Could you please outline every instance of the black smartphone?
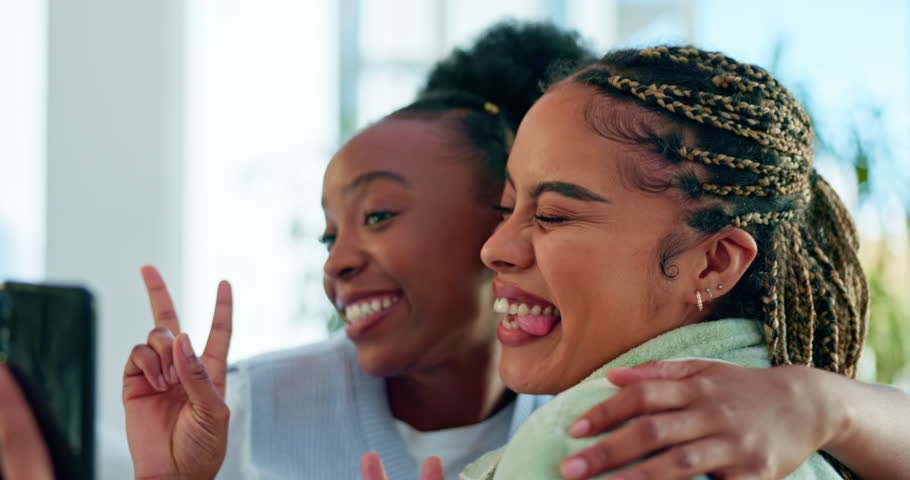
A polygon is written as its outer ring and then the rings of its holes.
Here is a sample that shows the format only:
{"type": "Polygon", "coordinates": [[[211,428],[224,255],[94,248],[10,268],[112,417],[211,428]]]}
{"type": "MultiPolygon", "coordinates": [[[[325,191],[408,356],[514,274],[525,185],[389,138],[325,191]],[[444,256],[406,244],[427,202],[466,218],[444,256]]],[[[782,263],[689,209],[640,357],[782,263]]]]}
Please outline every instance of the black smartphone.
{"type": "Polygon", "coordinates": [[[94,476],[95,366],[95,317],[92,294],[84,288],[16,283],[8,282],[0,285],[0,362],[6,363],[13,373],[33,411],[47,445],[57,479],[91,480],[94,476]]]}

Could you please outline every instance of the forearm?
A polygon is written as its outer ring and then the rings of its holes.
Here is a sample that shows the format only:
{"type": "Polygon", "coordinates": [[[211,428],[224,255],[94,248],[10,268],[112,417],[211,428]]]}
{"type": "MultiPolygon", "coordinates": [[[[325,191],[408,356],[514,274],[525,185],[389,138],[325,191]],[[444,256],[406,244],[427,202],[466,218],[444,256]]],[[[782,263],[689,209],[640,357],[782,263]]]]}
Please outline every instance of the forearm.
{"type": "Polygon", "coordinates": [[[891,387],[861,383],[832,373],[822,372],[821,380],[823,384],[821,392],[835,402],[832,411],[836,412],[828,442],[823,445],[823,449],[834,456],[864,479],[879,479],[910,478],[910,403],[910,396],[891,387]]]}

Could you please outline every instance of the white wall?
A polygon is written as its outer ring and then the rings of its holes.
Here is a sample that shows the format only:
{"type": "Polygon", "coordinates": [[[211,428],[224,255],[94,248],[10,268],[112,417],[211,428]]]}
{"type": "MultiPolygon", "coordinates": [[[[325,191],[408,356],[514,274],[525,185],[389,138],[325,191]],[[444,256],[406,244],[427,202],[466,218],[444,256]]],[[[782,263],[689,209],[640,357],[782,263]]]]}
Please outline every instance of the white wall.
{"type": "Polygon", "coordinates": [[[47,4],[42,0],[0,0],[0,100],[0,279],[37,280],[43,276],[45,227],[43,214],[44,208],[45,98],[46,22],[47,4]]]}
{"type": "MultiPolygon", "coordinates": [[[[84,283],[96,292],[99,336],[97,409],[102,433],[123,445],[123,412],[120,396],[122,369],[132,345],[143,341],[152,323],[138,271],[143,263],[156,263],[168,272],[179,305],[182,229],[181,211],[183,156],[182,48],[184,7],[181,0],[142,1],[102,0],[56,0],[50,2],[48,36],[47,212],[46,274],[49,280],[84,283]]],[[[127,478],[123,473],[102,470],[102,478],[127,478]]]]}

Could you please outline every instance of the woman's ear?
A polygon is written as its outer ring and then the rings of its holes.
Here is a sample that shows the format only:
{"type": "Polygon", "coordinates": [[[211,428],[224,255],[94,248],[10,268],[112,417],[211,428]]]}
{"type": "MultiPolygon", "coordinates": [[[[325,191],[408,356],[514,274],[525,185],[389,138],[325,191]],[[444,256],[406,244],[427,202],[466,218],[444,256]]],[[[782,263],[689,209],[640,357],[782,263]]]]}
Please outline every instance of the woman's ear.
{"type": "Polygon", "coordinates": [[[742,229],[729,227],[708,238],[702,245],[701,251],[704,256],[698,263],[700,267],[694,280],[696,290],[697,288],[706,303],[723,295],[732,289],[742,277],[757,255],[757,243],[751,234],[742,229]]]}

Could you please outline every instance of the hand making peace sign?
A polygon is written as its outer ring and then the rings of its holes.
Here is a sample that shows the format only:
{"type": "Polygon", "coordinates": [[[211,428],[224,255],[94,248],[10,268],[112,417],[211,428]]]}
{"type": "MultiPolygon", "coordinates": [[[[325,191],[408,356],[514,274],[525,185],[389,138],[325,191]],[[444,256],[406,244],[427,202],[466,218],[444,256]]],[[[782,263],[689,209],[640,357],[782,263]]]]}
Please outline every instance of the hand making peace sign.
{"type": "Polygon", "coordinates": [[[125,368],[123,383],[123,396],[129,445],[133,460],[136,478],[176,478],[213,479],[223,461],[227,445],[229,410],[224,400],[226,373],[226,363],[232,328],[232,296],[230,284],[224,280],[219,284],[211,329],[203,354],[197,357],[186,334],[182,333],[172,300],[157,269],[147,265],[141,270],[154,316],[154,327],[148,335],[147,343],[134,346],[125,368]]]}

